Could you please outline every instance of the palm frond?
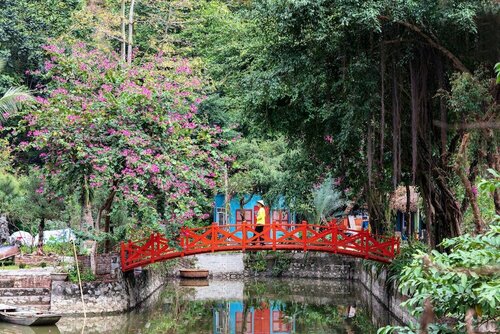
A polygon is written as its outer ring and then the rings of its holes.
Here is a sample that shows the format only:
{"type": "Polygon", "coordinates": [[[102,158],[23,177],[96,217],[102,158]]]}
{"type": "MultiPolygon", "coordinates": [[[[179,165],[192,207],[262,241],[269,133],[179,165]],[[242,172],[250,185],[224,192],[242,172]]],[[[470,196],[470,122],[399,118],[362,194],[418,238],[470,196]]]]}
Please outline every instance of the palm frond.
{"type": "Polygon", "coordinates": [[[324,220],[328,220],[334,212],[343,206],[346,202],[341,191],[334,187],[332,177],[328,177],[318,188],[313,191],[313,205],[315,209],[315,222],[319,223],[324,220]]]}
{"type": "Polygon", "coordinates": [[[23,103],[27,101],[33,100],[33,97],[29,91],[24,87],[13,87],[8,90],[0,99],[0,121],[4,121],[3,113],[9,112],[17,112],[20,108],[23,103]]]}

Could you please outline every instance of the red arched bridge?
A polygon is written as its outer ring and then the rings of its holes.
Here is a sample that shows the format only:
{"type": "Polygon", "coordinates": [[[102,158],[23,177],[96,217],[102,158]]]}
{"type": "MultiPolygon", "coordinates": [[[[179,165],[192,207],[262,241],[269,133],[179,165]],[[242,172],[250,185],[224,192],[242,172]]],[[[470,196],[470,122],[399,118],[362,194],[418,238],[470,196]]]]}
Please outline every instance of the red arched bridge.
{"type": "Polygon", "coordinates": [[[266,224],[262,232],[256,232],[256,225],[243,224],[233,225],[219,225],[215,223],[211,226],[196,228],[182,228],[176,241],[177,246],[172,246],[166,238],[160,233],[154,233],[149,238],[134,242],[129,241],[121,243],[121,260],[122,270],[126,271],[149,264],[185,256],[211,252],[230,251],[284,250],[328,252],[347,255],[386,263],[390,263],[399,250],[400,238],[371,235],[368,231],[353,230],[341,228],[337,226],[313,225],[305,223],[297,224],[286,224],[276,223],[266,224]]]}

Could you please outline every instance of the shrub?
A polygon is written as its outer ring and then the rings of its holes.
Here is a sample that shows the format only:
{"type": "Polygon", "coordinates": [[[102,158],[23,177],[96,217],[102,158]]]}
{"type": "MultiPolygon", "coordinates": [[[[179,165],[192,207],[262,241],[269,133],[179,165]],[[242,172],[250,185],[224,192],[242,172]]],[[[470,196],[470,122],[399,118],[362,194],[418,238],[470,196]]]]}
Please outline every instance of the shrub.
{"type": "Polygon", "coordinates": [[[20,263],[19,266],[20,269],[22,269],[26,268],[26,264],[24,263],[20,263]]]}
{"type": "Polygon", "coordinates": [[[47,265],[47,263],[45,262],[41,262],[40,265],[41,268],[45,268],[47,265]]]}
{"type": "MultiPolygon", "coordinates": [[[[80,272],[80,278],[82,282],[86,282],[95,281],[96,277],[90,270],[91,269],[84,269],[84,270],[80,272]]],[[[70,282],[77,283],[78,281],[78,273],[75,265],[68,270],[68,278],[70,282]]]]}

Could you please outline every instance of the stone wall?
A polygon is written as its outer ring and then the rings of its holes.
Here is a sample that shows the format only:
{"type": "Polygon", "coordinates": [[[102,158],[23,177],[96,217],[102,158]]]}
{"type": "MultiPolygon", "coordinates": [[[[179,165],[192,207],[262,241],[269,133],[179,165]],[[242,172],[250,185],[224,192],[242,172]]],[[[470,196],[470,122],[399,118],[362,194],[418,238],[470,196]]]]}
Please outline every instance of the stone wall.
{"type": "MultiPolygon", "coordinates": [[[[82,283],[82,287],[87,314],[117,313],[126,311],[139,305],[170,279],[177,270],[177,266],[169,268],[167,263],[159,263],[161,264],[148,266],[141,270],[123,273],[118,270],[116,280],[111,280],[96,282],[88,282],[82,283]]],[[[54,281],[52,284],[51,311],[57,312],[63,314],[82,314],[84,305],[81,301],[79,285],[71,282],[66,282],[54,281]]],[[[181,266],[185,261],[179,260],[181,266]]]]}
{"type": "Polygon", "coordinates": [[[244,254],[240,252],[229,252],[227,253],[217,253],[199,254],[194,257],[196,268],[205,269],[209,270],[211,276],[217,278],[225,278],[227,279],[244,277],[245,272],[244,259],[244,254]]]}
{"type": "Polygon", "coordinates": [[[408,324],[411,322],[417,322],[417,320],[404,308],[399,305],[408,298],[399,293],[394,283],[387,283],[387,273],[384,268],[378,275],[374,267],[367,268],[359,264],[359,281],[370,291],[373,296],[389,310],[399,320],[404,324],[408,324]]]}
{"type": "Polygon", "coordinates": [[[277,265],[281,267],[281,277],[297,278],[340,279],[352,280],[357,279],[357,259],[349,257],[334,254],[310,252],[294,252],[292,253],[282,253],[278,256],[271,254],[266,255],[263,259],[251,253],[245,254],[245,272],[246,276],[274,276],[273,270],[277,265]],[[266,260],[265,269],[261,262],[266,260]]]}
{"type": "Polygon", "coordinates": [[[0,277],[0,288],[46,288],[50,289],[51,285],[50,268],[44,269],[20,270],[3,270],[0,277]]]}
{"type": "Polygon", "coordinates": [[[25,254],[21,256],[17,255],[15,258],[15,263],[16,265],[23,264],[34,267],[38,267],[42,265],[43,263],[47,266],[54,266],[59,264],[60,260],[58,256],[54,255],[41,256],[37,255],[25,254]]]}
{"type": "MultiPolygon", "coordinates": [[[[96,264],[96,274],[100,276],[110,275],[108,276],[113,277],[116,275],[116,271],[119,267],[119,253],[109,253],[107,254],[100,254],[95,258],[96,264]]],[[[80,269],[82,271],[91,269],[90,255],[79,255],[78,258],[80,269]]]]}

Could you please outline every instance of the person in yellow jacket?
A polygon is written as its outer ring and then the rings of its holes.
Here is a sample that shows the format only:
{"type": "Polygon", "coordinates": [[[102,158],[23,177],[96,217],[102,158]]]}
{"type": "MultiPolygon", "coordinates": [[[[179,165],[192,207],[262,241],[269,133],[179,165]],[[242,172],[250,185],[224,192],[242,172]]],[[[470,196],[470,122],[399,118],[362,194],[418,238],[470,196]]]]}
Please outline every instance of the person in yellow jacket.
{"type": "MultiPolygon", "coordinates": [[[[261,233],[263,232],[266,219],[266,212],[264,207],[265,205],[263,200],[258,200],[257,203],[259,207],[258,214],[257,212],[256,226],[256,231],[257,233],[261,233]]],[[[258,239],[261,243],[261,245],[264,245],[264,238],[262,234],[261,234],[258,239]]]]}

